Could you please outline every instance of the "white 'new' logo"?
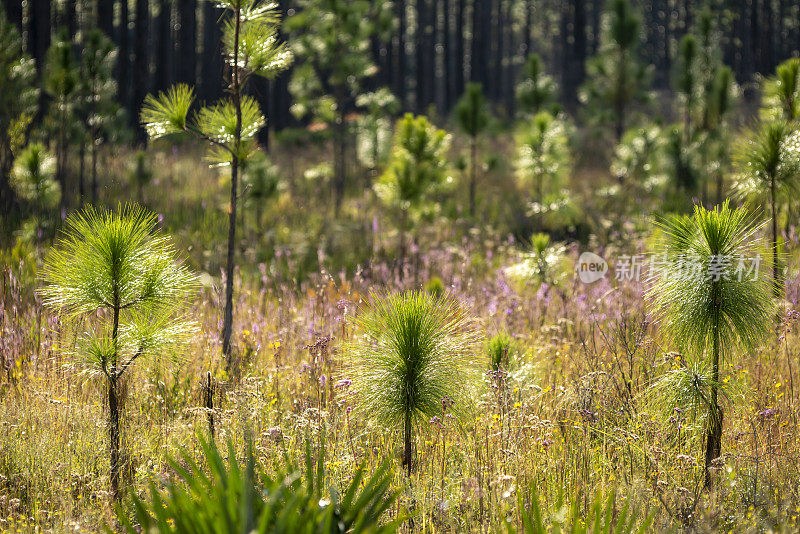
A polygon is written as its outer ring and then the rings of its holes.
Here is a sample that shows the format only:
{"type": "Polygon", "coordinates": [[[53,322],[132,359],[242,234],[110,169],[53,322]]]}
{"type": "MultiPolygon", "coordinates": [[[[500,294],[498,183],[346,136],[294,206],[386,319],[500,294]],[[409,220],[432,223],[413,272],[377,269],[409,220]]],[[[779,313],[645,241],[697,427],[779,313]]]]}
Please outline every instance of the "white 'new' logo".
{"type": "Polygon", "coordinates": [[[607,262],[600,256],[591,252],[584,252],[578,257],[577,270],[579,279],[583,282],[589,284],[604,278],[609,268],[607,262]]]}

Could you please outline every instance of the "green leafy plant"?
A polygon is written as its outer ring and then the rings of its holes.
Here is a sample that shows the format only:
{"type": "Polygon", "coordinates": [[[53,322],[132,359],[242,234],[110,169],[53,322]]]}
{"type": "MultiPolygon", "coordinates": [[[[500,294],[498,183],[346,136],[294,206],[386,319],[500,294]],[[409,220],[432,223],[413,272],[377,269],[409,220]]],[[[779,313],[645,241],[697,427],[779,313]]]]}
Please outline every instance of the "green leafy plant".
{"type": "Polygon", "coordinates": [[[291,51],[280,41],[278,33],[279,13],[277,4],[261,2],[257,0],[223,0],[217,3],[225,9],[222,44],[230,71],[228,83],[229,96],[216,103],[201,107],[191,119],[188,115],[195,98],[193,88],[182,84],[175,86],[158,96],[148,95],[141,111],[141,120],[150,138],[154,139],[176,133],[188,133],[207,142],[210,147],[209,158],[213,164],[229,166],[231,179],[228,213],[229,223],[226,263],[225,303],[222,327],[222,349],[229,372],[233,370],[232,332],[233,326],[233,297],[239,172],[256,149],[256,134],[265,125],[265,119],[255,99],[244,94],[244,87],[253,74],[270,79],[289,67],[293,57],[291,51]]]}
{"type": "Polygon", "coordinates": [[[469,193],[469,213],[472,218],[475,214],[475,208],[477,177],[477,150],[478,138],[486,129],[489,119],[489,112],[487,103],[482,91],[481,85],[477,83],[468,83],[464,93],[456,104],[455,111],[455,116],[460,129],[470,138],[470,170],[469,193]]]}
{"type": "Polygon", "coordinates": [[[380,524],[383,513],[393,506],[397,495],[390,490],[392,475],[387,463],[382,463],[370,477],[363,468],[359,468],[341,493],[335,488],[325,489],[324,448],[315,466],[308,442],[305,457],[305,472],[288,457],[270,474],[257,464],[252,442],[248,442],[241,462],[232,441],[228,441],[227,454],[222,455],[214,443],[201,436],[200,441],[204,463],[199,465],[187,452],[169,463],[179,478],[160,489],[151,481],[148,498],[143,499],[133,494],[126,510],[118,506],[117,517],[124,531],[133,534],[138,532],[231,534],[244,532],[261,534],[274,533],[317,533],[350,532],[391,533],[397,530],[399,519],[380,524]]]}
{"type": "Polygon", "coordinates": [[[797,179],[800,175],[800,132],[784,121],[768,122],[747,132],[737,145],[735,159],[738,175],[736,186],[736,194],[741,198],[760,200],[769,204],[771,219],[771,236],[773,276],[776,294],[780,289],[781,278],[780,247],[778,232],[778,195],[797,190],[797,179]]]}
{"type": "Polygon", "coordinates": [[[389,89],[381,88],[375,91],[358,95],[355,102],[357,107],[366,111],[359,118],[357,125],[358,134],[357,155],[362,164],[376,174],[378,168],[385,164],[390,154],[392,133],[392,118],[399,110],[399,103],[389,89]]]}
{"type": "Polygon", "coordinates": [[[446,406],[449,413],[462,418],[467,412],[473,400],[472,393],[481,373],[480,361],[473,353],[479,338],[475,325],[466,312],[453,298],[446,296],[436,298],[422,292],[405,292],[383,296],[373,295],[369,305],[354,320],[358,335],[348,348],[351,360],[347,375],[357,396],[358,407],[365,416],[390,428],[402,427],[404,448],[403,463],[409,476],[412,472],[414,432],[435,416],[442,416],[446,406]]]}
{"type": "Polygon", "coordinates": [[[486,345],[486,350],[492,370],[496,372],[507,368],[510,361],[510,355],[512,348],[512,339],[507,332],[500,332],[492,337],[486,345]]]}
{"type": "Polygon", "coordinates": [[[615,150],[610,169],[623,188],[640,187],[648,190],[653,178],[657,173],[659,141],[661,137],[661,129],[657,126],[648,126],[628,129],[615,150]]]}
{"type": "Polygon", "coordinates": [[[376,192],[382,202],[397,213],[400,245],[400,257],[405,258],[405,236],[413,220],[429,212],[437,206],[435,197],[444,190],[451,178],[448,172],[446,155],[450,145],[450,136],[443,130],[435,128],[426,117],[407,114],[396,124],[392,155],[387,169],[374,186],[376,192]]]}
{"type": "Polygon", "coordinates": [[[559,280],[558,268],[563,259],[566,250],[563,244],[551,244],[550,235],[545,233],[538,233],[531,236],[531,249],[524,254],[520,263],[511,266],[505,271],[509,277],[526,281],[535,281],[539,283],[556,284],[559,280]]]}
{"type": "Polygon", "coordinates": [[[701,143],[694,138],[686,136],[684,128],[676,123],[662,130],[658,149],[659,169],[669,180],[676,191],[693,195],[697,193],[704,179],[701,153],[703,148],[701,143]]]}
{"type": "Polygon", "coordinates": [[[720,365],[723,360],[732,358],[738,349],[753,350],[768,334],[774,309],[768,278],[740,272],[740,263],[758,257],[757,234],[761,227],[743,208],[733,209],[726,203],[711,210],[696,205],[692,216],[672,216],[661,222],[662,236],[656,251],[662,257],[652,285],[647,294],[667,336],[689,357],[700,363],[690,365],[700,372],[686,370],[664,379],[673,385],[685,384],[687,377],[698,377],[690,388],[680,387],[665,389],[665,393],[673,395],[675,401],[690,401],[708,390],[709,397],[702,403],[708,407],[705,456],[706,484],[711,484],[711,464],[720,456],[724,415],[719,403],[720,365]],[[703,369],[710,366],[710,377],[703,369]]]}
{"type": "Polygon", "coordinates": [[[703,198],[708,199],[708,186],[711,178],[716,177],[717,203],[722,201],[724,166],[729,163],[730,155],[726,124],[727,116],[734,107],[737,90],[732,70],[723,64],[720,42],[721,38],[710,9],[706,8],[699,12],[691,33],[685,35],[679,43],[678,55],[673,74],[673,84],[682,108],[683,120],[682,134],[684,146],[696,145],[700,171],[699,182],[703,187],[703,198]]]}
{"type": "Polygon", "coordinates": [[[119,386],[121,380],[138,359],[159,353],[166,345],[189,338],[195,331],[194,324],[183,316],[183,308],[197,283],[196,277],[175,258],[175,251],[169,238],[157,231],[158,222],[155,215],[135,206],[124,206],[114,212],[89,208],[72,216],[67,220],[64,234],[47,257],[43,273],[44,286],[39,290],[46,304],[78,322],[75,326],[83,329],[76,354],[85,364],[88,372],[103,377],[107,391],[111,491],[115,501],[120,495],[120,409],[119,386]]]}
{"type": "Polygon", "coordinates": [[[443,295],[446,289],[443,280],[438,276],[433,276],[425,283],[425,291],[432,296],[436,298],[443,295]]]}
{"type": "Polygon", "coordinates": [[[83,159],[88,145],[90,161],[91,202],[96,205],[99,199],[97,166],[100,147],[113,138],[121,109],[117,101],[117,85],[113,74],[117,60],[117,51],[112,41],[97,28],[87,33],[82,52],[80,67],[80,85],[79,90],[81,98],[78,115],[86,134],[81,149],[81,171],[79,175],[79,195],[83,201],[85,191],[83,169],[83,159]]]}
{"type": "MultiPolygon", "coordinates": [[[[576,497],[571,505],[564,501],[563,493],[558,499],[552,513],[542,509],[537,491],[533,488],[529,495],[527,504],[522,491],[518,499],[518,504],[522,521],[521,533],[528,534],[566,533],[575,534],[631,534],[636,533],[643,534],[648,532],[653,521],[653,514],[640,519],[641,514],[629,499],[624,502],[620,510],[616,509],[617,497],[613,491],[604,499],[600,493],[589,502],[585,515],[581,513],[579,506],[583,499],[576,497]]],[[[515,532],[510,523],[505,523],[509,532],[515,532]]]]}

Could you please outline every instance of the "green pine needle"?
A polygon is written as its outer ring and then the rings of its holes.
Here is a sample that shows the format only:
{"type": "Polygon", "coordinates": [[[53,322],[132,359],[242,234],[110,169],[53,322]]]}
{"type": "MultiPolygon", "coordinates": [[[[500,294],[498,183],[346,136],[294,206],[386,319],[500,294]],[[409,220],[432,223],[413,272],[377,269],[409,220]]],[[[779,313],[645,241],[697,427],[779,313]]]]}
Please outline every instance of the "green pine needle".
{"type": "Polygon", "coordinates": [[[475,324],[456,300],[449,296],[433,297],[423,292],[406,292],[383,296],[373,295],[369,306],[354,320],[358,335],[348,348],[350,359],[347,375],[358,398],[358,409],[367,417],[393,429],[401,424],[409,414],[413,423],[420,424],[432,417],[443,413],[443,403],[452,400],[452,413],[458,416],[465,416],[474,399],[475,386],[484,367],[483,357],[478,350],[479,335],[475,324]]]}

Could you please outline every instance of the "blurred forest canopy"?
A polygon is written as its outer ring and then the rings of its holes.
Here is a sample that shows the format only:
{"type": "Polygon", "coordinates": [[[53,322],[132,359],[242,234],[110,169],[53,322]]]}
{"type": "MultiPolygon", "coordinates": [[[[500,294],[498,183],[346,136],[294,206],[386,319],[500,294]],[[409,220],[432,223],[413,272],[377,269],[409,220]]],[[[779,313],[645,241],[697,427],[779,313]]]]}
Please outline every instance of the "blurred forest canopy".
{"type": "MultiPolygon", "coordinates": [[[[576,108],[578,89],[586,77],[586,61],[599,50],[604,0],[393,0],[391,7],[395,21],[391,30],[372,34],[368,53],[378,69],[366,84],[366,89],[388,87],[399,100],[403,110],[428,113],[434,108],[439,116],[448,115],[469,81],[480,82],[499,116],[513,117],[515,106],[514,90],[530,52],[542,56],[546,69],[559,81],[561,102],[568,109],[576,108]]],[[[164,90],[177,82],[196,86],[201,101],[213,101],[223,93],[223,62],[219,51],[221,10],[211,2],[193,0],[1,0],[9,19],[24,35],[24,48],[41,68],[50,43],[62,26],[79,45],[92,28],[99,28],[114,41],[119,51],[114,75],[117,81],[118,99],[133,126],[146,93],[164,90]]],[[[759,74],[771,74],[777,65],[800,48],[800,3],[789,0],[639,0],[633,3],[642,15],[642,60],[654,66],[654,89],[668,90],[673,66],[678,59],[680,38],[690,31],[700,8],[710,7],[721,34],[722,61],[731,67],[747,97],[759,74]]],[[[271,80],[256,80],[249,88],[269,117],[271,129],[279,130],[295,123],[289,86],[291,70],[271,80]]],[[[277,0],[284,22],[303,9],[303,0],[277,0]]],[[[261,141],[268,141],[265,129],[261,141]]]]}

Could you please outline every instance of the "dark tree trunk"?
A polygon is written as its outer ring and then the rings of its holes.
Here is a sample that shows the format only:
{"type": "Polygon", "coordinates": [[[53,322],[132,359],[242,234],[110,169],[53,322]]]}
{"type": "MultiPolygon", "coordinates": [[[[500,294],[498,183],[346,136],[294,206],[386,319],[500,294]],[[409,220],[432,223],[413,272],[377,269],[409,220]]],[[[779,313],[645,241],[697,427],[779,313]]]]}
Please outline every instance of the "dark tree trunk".
{"type": "MultiPolygon", "coordinates": [[[[51,42],[51,4],[49,0],[33,0],[30,5],[29,49],[35,59],[37,69],[40,73],[43,66],[46,54],[51,42]]],[[[41,95],[44,96],[44,90],[41,95]]]]}
{"type": "Polygon", "coordinates": [[[92,205],[97,206],[99,197],[98,185],[97,176],[97,146],[93,143],[91,143],[90,153],[91,165],[91,191],[92,205]]]}
{"type": "MultiPolygon", "coordinates": [[[[705,485],[708,489],[712,484],[711,469],[712,464],[721,454],[721,448],[723,424],[724,413],[718,402],[719,364],[721,347],[720,344],[719,331],[715,330],[713,336],[713,349],[712,376],[714,383],[711,389],[711,400],[709,408],[709,425],[706,438],[705,465],[705,485]]],[[[715,302],[720,298],[717,291],[715,282],[714,287],[715,302]]],[[[719,318],[717,315],[715,323],[719,324],[719,318]]]]}
{"type": "Polygon", "coordinates": [[[22,4],[22,0],[4,0],[3,5],[8,20],[17,27],[17,28],[22,34],[23,9],[22,4]]]}
{"type": "Polygon", "coordinates": [[[155,74],[154,78],[155,84],[154,90],[165,91],[172,84],[173,80],[172,60],[174,50],[172,36],[172,4],[171,0],[159,0],[159,13],[156,19],[156,43],[154,47],[156,51],[155,60],[155,74]]]}
{"type": "MultiPolygon", "coordinates": [[[[128,0],[121,0],[120,5],[119,46],[117,64],[118,73],[117,77],[118,83],[118,95],[119,103],[126,109],[130,110],[129,106],[130,86],[129,78],[130,70],[130,44],[129,21],[130,23],[128,0]]],[[[130,115],[135,116],[133,112],[130,115]]]]}
{"type": "Polygon", "coordinates": [[[503,53],[506,33],[502,13],[502,0],[497,0],[494,4],[494,14],[491,16],[493,21],[489,27],[489,31],[493,31],[492,48],[491,52],[492,66],[492,79],[494,83],[483,86],[484,92],[490,95],[495,102],[499,102],[501,97],[503,74],[503,53]]]}
{"type": "Polygon", "coordinates": [[[471,81],[479,83],[486,88],[488,69],[487,49],[489,45],[489,36],[487,30],[490,26],[490,21],[484,19],[491,19],[491,7],[488,0],[484,1],[477,1],[473,3],[472,24],[471,61],[471,70],[470,75],[471,81]]]}
{"type": "MultiPolygon", "coordinates": [[[[109,442],[110,470],[111,493],[113,502],[117,502],[121,499],[120,486],[120,473],[121,469],[120,452],[120,420],[117,385],[117,379],[115,376],[108,379],[108,398],[109,418],[108,422],[109,442]]],[[[116,374],[116,369],[111,372],[116,374]]]]}
{"type": "Polygon", "coordinates": [[[417,0],[417,25],[415,38],[416,76],[416,83],[415,108],[418,113],[424,113],[426,109],[433,101],[432,85],[434,81],[434,57],[432,8],[432,0],[417,0]]]}
{"type": "Polygon", "coordinates": [[[454,84],[455,88],[453,101],[457,100],[460,95],[464,92],[465,84],[465,63],[464,59],[465,53],[465,20],[466,12],[465,8],[466,0],[456,0],[455,39],[455,75],[454,84]]]}
{"type": "MultiPolygon", "coordinates": [[[[601,17],[604,1],[602,0],[592,0],[592,31],[591,52],[592,56],[598,53],[600,43],[601,23],[601,17]]],[[[668,16],[666,15],[668,8],[665,8],[665,18],[668,25],[668,16]]]]}
{"type": "Polygon", "coordinates": [[[565,47],[565,61],[563,67],[563,98],[569,109],[574,109],[577,105],[577,93],[579,86],[583,83],[585,75],[586,47],[587,42],[586,33],[586,17],[585,0],[574,0],[564,7],[563,15],[565,18],[562,23],[563,36],[562,41],[565,47]]]}
{"type": "Polygon", "coordinates": [[[146,134],[139,124],[138,115],[150,86],[148,43],[150,23],[150,17],[149,0],[136,0],[134,47],[133,82],[133,91],[131,121],[136,126],[136,137],[138,142],[143,143],[146,139],[146,134]]]}
{"type": "Polygon", "coordinates": [[[177,42],[178,52],[177,56],[179,60],[177,63],[177,81],[181,83],[186,83],[192,86],[196,85],[197,61],[196,30],[197,26],[196,14],[197,4],[196,0],[178,0],[179,26],[177,42]]]}
{"type": "Polygon", "coordinates": [[[98,28],[107,36],[114,41],[114,6],[115,0],[96,0],[96,23],[98,28]]]}
{"type": "Polygon", "coordinates": [[[406,414],[404,420],[404,456],[403,463],[406,468],[408,477],[410,477],[412,472],[412,467],[413,461],[412,457],[413,453],[412,448],[412,422],[410,414],[406,414]]]}
{"type": "Polygon", "coordinates": [[[201,98],[207,102],[215,101],[222,96],[223,60],[220,44],[222,36],[221,28],[222,20],[220,20],[223,11],[212,2],[204,2],[202,6],[203,28],[203,50],[200,79],[201,87],[201,98]]]}
{"type": "Polygon", "coordinates": [[[470,140],[470,174],[469,197],[469,209],[470,217],[475,217],[475,203],[477,179],[477,139],[473,136],[470,140]]]}
{"type": "MultiPolygon", "coordinates": [[[[241,147],[242,125],[242,108],[241,104],[242,88],[239,81],[239,68],[233,68],[231,74],[231,83],[230,88],[236,113],[236,123],[234,135],[234,153],[231,160],[231,182],[229,212],[229,228],[227,248],[226,269],[225,302],[222,332],[222,349],[226,362],[226,368],[229,374],[234,372],[238,376],[238,368],[234,369],[233,351],[231,341],[233,326],[233,295],[235,272],[235,255],[239,168],[240,164],[238,153],[241,147]]],[[[237,66],[240,58],[239,49],[241,11],[237,8],[234,13],[234,23],[235,31],[232,64],[237,66]]]]}
{"type": "Polygon", "coordinates": [[[78,201],[78,206],[82,207],[85,200],[85,157],[86,147],[84,142],[81,142],[79,150],[79,162],[78,185],[79,196],[78,201]]]}
{"type": "Polygon", "coordinates": [[[523,36],[524,49],[523,53],[523,57],[526,57],[532,53],[532,43],[531,39],[532,35],[533,15],[533,7],[529,0],[524,0],[525,18],[525,22],[523,28],[524,35],[523,36]]]}
{"type": "Polygon", "coordinates": [[[444,25],[443,30],[442,40],[444,60],[444,112],[448,113],[452,107],[452,103],[458,98],[455,82],[457,65],[454,53],[454,40],[452,32],[452,0],[443,0],[443,21],[444,25]]]}
{"type": "Polygon", "coordinates": [[[408,75],[407,62],[406,40],[407,36],[407,17],[405,0],[397,0],[395,3],[396,10],[396,15],[398,19],[398,34],[396,50],[397,50],[397,78],[398,84],[396,89],[398,98],[403,107],[407,109],[408,103],[407,85],[406,80],[408,75]]]}
{"type": "Polygon", "coordinates": [[[74,39],[77,33],[78,28],[77,21],[77,13],[76,9],[77,0],[66,0],[64,7],[65,13],[64,15],[65,23],[70,39],[74,39]]]}

